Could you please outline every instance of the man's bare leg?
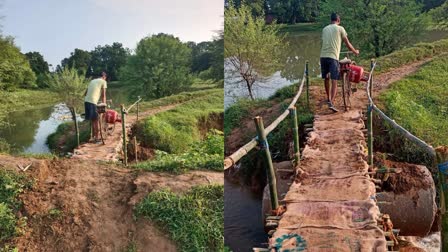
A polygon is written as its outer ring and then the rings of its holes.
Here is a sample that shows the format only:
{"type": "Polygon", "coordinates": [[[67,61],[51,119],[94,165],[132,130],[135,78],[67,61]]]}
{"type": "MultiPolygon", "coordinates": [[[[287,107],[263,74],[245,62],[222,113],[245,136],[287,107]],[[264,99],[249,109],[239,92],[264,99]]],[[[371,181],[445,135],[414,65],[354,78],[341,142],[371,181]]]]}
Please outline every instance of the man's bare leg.
{"type": "Polygon", "coordinates": [[[333,103],[336,95],[337,93],[337,80],[331,80],[332,84],[331,89],[330,102],[333,103]]]}
{"type": "Polygon", "coordinates": [[[324,80],[325,89],[327,97],[327,101],[330,101],[330,80],[328,76],[327,74],[327,76],[324,80]]]}
{"type": "Polygon", "coordinates": [[[93,134],[96,140],[100,139],[99,138],[99,122],[98,118],[93,120],[92,119],[93,130],[93,134]]]}

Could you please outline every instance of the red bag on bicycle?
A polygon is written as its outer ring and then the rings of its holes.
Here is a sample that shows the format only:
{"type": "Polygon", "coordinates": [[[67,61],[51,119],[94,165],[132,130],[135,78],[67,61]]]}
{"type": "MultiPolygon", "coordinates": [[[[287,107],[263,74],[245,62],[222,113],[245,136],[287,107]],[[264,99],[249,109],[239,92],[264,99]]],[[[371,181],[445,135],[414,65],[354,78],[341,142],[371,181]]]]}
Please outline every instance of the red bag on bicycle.
{"type": "Polygon", "coordinates": [[[118,112],[117,112],[114,110],[108,110],[106,111],[106,115],[105,119],[107,123],[114,124],[116,122],[121,122],[121,118],[118,118],[118,112]]]}

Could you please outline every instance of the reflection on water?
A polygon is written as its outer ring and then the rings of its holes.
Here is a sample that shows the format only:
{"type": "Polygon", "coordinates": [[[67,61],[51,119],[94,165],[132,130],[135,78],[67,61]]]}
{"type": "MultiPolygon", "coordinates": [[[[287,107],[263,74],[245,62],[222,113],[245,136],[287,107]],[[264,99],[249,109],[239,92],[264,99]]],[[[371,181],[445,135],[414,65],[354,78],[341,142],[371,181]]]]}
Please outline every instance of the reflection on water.
{"type": "Polygon", "coordinates": [[[233,252],[241,252],[252,251],[252,247],[266,247],[268,237],[264,230],[262,220],[262,205],[261,203],[262,195],[257,195],[253,193],[248,189],[233,183],[226,179],[224,186],[224,203],[225,207],[224,214],[224,229],[225,245],[230,247],[233,252]]]}
{"type": "Polygon", "coordinates": [[[49,149],[46,143],[47,137],[56,130],[57,126],[67,120],[71,120],[70,111],[63,103],[48,107],[39,109],[35,109],[10,113],[8,119],[10,126],[0,130],[0,137],[5,139],[12,147],[14,152],[37,153],[48,153],[49,149]]]}
{"type": "MultiPolygon", "coordinates": [[[[314,76],[320,73],[319,63],[320,45],[320,32],[306,32],[299,35],[289,36],[285,39],[289,46],[282,46],[280,60],[281,66],[273,75],[263,78],[255,83],[253,89],[254,96],[257,98],[267,98],[275,93],[277,89],[290,85],[300,80],[303,76],[305,65],[305,61],[309,59],[310,75],[314,76]]],[[[238,74],[233,71],[231,65],[226,62],[225,67],[225,93],[224,104],[225,108],[234,103],[239,97],[248,97],[248,92],[244,81],[242,81],[238,74]]]]}

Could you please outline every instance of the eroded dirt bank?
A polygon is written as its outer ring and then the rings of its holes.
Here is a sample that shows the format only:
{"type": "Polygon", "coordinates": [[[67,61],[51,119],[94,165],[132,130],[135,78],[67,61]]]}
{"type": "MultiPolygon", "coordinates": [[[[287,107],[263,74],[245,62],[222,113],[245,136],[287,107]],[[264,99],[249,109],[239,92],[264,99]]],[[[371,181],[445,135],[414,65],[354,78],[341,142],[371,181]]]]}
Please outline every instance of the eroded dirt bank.
{"type": "Polygon", "coordinates": [[[0,169],[9,169],[21,172],[17,167],[18,163],[23,166],[33,164],[25,173],[36,180],[32,190],[24,192],[20,197],[23,202],[23,206],[19,214],[28,218],[24,234],[13,241],[20,251],[125,251],[130,244],[135,244],[139,251],[145,251],[149,248],[153,251],[177,251],[174,243],[161,231],[148,221],[141,219],[135,220],[133,216],[133,207],[149,192],[167,187],[180,193],[195,185],[206,184],[223,184],[223,173],[197,171],[179,175],[131,171],[112,164],[70,159],[54,160],[40,160],[29,158],[22,158],[0,155],[0,169]]]}

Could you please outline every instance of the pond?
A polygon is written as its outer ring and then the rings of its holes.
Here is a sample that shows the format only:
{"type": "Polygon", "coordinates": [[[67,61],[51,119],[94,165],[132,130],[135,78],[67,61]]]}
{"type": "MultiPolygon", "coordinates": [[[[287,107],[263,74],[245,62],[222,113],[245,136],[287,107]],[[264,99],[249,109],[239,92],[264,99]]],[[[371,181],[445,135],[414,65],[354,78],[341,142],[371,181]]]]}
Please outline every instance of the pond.
{"type": "MultiPolygon", "coordinates": [[[[6,140],[11,146],[13,153],[49,153],[50,151],[46,143],[48,136],[56,131],[57,127],[61,124],[68,121],[72,121],[70,112],[66,105],[62,103],[55,104],[50,104],[46,107],[14,112],[9,114],[6,118],[10,125],[0,129],[0,137],[6,140]]],[[[127,103],[127,93],[120,90],[120,88],[112,87],[107,90],[107,99],[113,99],[113,104],[115,108],[119,106],[120,103],[127,103]]],[[[84,113],[83,107],[78,113],[84,113]]],[[[77,120],[82,120],[80,116],[77,120]]]]}

